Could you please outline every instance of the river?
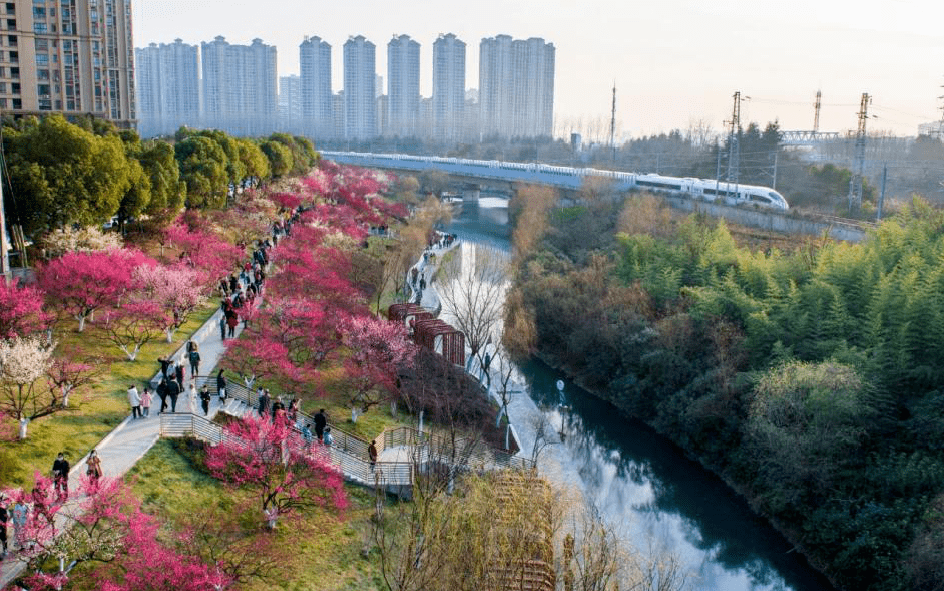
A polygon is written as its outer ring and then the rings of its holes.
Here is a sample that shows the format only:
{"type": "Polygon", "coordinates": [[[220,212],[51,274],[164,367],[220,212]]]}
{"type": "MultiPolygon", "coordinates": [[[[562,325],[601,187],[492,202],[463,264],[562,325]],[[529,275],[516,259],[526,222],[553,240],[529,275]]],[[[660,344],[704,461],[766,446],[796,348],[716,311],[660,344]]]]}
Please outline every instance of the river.
{"type": "MultiPolygon", "coordinates": [[[[690,589],[727,591],[819,591],[833,589],[827,580],[809,566],[788,542],[759,517],[719,479],[682,455],[681,451],[641,422],[624,417],[614,407],[581,389],[556,370],[534,360],[517,368],[515,392],[508,410],[525,454],[533,448],[540,424],[551,425],[550,443],[539,455],[540,472],[550,479],[575,487],[602,512],[605,519],[639,549],[668,550],[680,558],[689,577],[690,589]],[[563,391],[557,390],[558,379],[563,381],[563,391]]],[[[457,233],[460,240],[510,249],[507,200],[483,196],[479,203],[465,203],[447,231],[457,233]]]]}

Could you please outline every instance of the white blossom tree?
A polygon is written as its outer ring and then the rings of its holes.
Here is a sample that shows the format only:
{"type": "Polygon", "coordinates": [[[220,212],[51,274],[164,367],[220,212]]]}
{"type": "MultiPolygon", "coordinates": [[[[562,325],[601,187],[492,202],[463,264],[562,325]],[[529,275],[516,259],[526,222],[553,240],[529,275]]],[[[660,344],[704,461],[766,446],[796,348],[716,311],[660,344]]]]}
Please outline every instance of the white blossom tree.
{"type": "Polygon", "coordinates": [[[42,379],[52,365],[52,357],[55,344],[37,336],[29,336],[0,341],[0,411],[19,421],[19,439],[26,439],[28,424],[31,420],[57,412],[63,408],[61,402],[52,390],[46,388],[42,379]]]}
{"type": "Polygon", "coordinates": [[[490,341],[497,342],[504,313],[504,302],[510,274],[510,259],[506,253],[496,248],[480,245],[465,244],[460,247],[461,256],[450,256],[444,260],[439,271],[430,281],[434,280],[444,312],[452,324],[465,335],[470,351],[470,357],[477,357],[481,365],[484,361],[485,345],[490,341]]]}

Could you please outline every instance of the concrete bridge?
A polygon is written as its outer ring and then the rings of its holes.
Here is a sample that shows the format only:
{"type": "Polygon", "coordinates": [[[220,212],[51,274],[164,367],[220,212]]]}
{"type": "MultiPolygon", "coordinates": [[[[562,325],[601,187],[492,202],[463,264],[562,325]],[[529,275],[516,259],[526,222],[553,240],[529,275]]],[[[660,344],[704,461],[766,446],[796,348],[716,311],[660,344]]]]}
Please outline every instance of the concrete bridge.
{"type": "MultiPolygon", "coordinates": [[[[396,171],[422,172],[428,170],[436,170],[447,174],[460,184],[464,201],[478,200],[484,190],[492,190],[513,193],[517,184],[539,184],[572,193],[580,189],[586,178],[602,178],[610,181],[612,190],[621,193],[637,188],[637,183],[645,186],[646,175],[582,168],[561,167],[532,163],[515,163],[401,155],[337,152],[322,152],[323,157],[343,164],[396,171]]],[[[855,242],[862,241],[874,224],[856,220],[826,216],[799,216],[795,213],[746,205],[734,206],[725,204],[720,199],[711,201],[675,193],[662,196],[666,203],[675,208],[723,218],[737,224],[776,232],[820,236],[825,233],[834,239],[855,242]]],[[[694,179],[676,179],[682,181],[694,179]]]]}

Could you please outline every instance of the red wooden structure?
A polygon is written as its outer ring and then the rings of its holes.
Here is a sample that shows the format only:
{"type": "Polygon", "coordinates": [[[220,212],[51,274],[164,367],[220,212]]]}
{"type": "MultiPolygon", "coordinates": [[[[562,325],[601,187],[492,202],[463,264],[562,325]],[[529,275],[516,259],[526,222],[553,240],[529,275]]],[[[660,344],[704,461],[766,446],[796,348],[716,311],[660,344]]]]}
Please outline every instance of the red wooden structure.
{"type": "Polygon", "coordinates": [[[445,322],[436,318],[420,319],[415,322],[413,340],[418,344],[440,354],[446,359],[455,364],[462,366],[465,362],[464,334],[445,322]],[[437,338],[439,338],[440,349],[437,349],[437,338]]]}
{"type": "Polygon", "coordinates": [[[418,304],[410,303],[397,303],[390,306],[388,310],[388,319],[397,322],[401,322],[409,329],[411,337],[414,341],[415,323],[421,320],[434,318],[433,313],[427,310],[418,304]]]}

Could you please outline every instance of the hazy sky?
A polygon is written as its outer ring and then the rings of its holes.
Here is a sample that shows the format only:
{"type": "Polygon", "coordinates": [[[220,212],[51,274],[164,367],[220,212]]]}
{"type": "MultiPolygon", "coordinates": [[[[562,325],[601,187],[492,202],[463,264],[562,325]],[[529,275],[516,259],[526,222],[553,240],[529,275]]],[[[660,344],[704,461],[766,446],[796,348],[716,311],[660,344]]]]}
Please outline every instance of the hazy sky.
{"type": "Polygon", "coordinates": [[[422,0],[386,1],[371,0],[321,1],[279,0],[133,0],[135,46],[180,39],[195,44],[223,34],[232,43],[249,43],[255,36],[278,47],[279,75],[298,73],[298,46],[305,35],[319,36],[332,45],[333,90],[341,89],[343,43],[352,35],[361,34],[377,45],[377,71],[386,79],[386,44],[394,34],[408,34],[421,43],[421,94],[431,95],[432,43],[440,33],[452,32],[467,43],[467,87],[478,88],[478,45],[482,38],[506,33],[516,38],[542,37],[556,46],[555,115],[558,130],[581,117],[584,129],[594,119],[608,123],[613,81],[617,87],[617,120],[621,133],[635,136],[686,127],[700,120],[719,130],[730,116],[735,90],[752,97],[742,105],[742,122],[780,120],[783,129],[812,129],[816,90],[823,90],[820,130],[854,130],[861,92],[873,95],[869,129],[889,129],[901,134],[916,134],[917,123],[940,119],[944,79],[944,2],[937,0],[659,0],[640,2],[609,0],[474,0],[464,3],[422,0]]]}

